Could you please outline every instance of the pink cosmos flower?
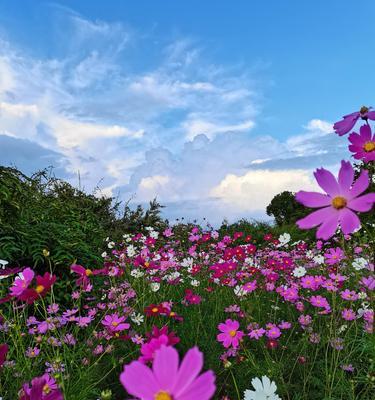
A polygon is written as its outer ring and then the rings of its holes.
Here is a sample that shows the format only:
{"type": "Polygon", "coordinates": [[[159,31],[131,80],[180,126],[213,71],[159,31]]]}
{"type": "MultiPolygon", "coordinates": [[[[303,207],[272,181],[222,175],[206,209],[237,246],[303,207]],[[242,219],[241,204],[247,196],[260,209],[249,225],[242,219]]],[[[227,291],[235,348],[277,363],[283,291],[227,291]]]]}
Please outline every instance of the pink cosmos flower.
{"type": "Polygon", "coordinates": [[[367,277],[363,277],[360,282],[364,286],[369,290],[371,291],[375,289],[375,278],[371,277],[373,276],[369,276],[367,277]]]}
{"type": "Polygon", "coordinates": [[[248,336],[253,339],[258,340],[264,335],[266,331],[262,328],[257,328],[259,329],[255,329],[251,330],[248,336]]]}
{"type": "Polygon", "coordinates": [[[327,299],[319,295],[315,296],[312,296],[310,299],[310,303],[315,307],[324,308],[329,309],[330,307],[328,302],[327,299]]]}
{"type": "Polygon", "coordinates": [[[223,323],[218,324],[218,329],[223,333],[217,334],[217,340],[222,343],[225,348],[232,346],[235,348],[237,348],[239,344],[239,341],[243,338],[244,334],[243,332],[238,330],[240,325],[238,321],[228,319],[223,323]]]}
{"type": "Polygon", "coordinates": [[[17,297],[21,296],[30,285],[35,275],[31,268],[26,268],[17,276],[14,282],[12,287],[10,289],[10,294],[15,297],[17,297]]]}
{"type": "Polygon", "coordinates": [[[354,301],[358,299],[358,296],[356,292],[355,291],[351,291],[348,289],[345,290],[340,293],[342,299],[350,301],[354,301]]]}
{"type": "MultiPolygon", "coordinates": [[[[114,333],[123,331],[124,330],[129,329],[130,325],[129,323],[125,323],[123,322],[127,319],[124,316],[120,317],[115,313],[110,315],[106,315],[102,321],[102,325],[104,325],[110,333],[114,333]]],[[[90,321],[91,323],[91,318],[90,321]]]]}
{"type": "Polygon", "coordinates": [[[290,322],[286,321],[282,321],[278,326],[279,328],[283,330],[288,329],[290,329],[292,325],[290,322]]]}
{"type": "Polygon", "coordinates": [[[180,338],[176,336],[175,332],[171,331],[170,333],[168,326],[163,326],[160,330],[157,326],[153,326],[153,327],[151,331],[152,332],[146,333],[147,338],[150,340],[154,338],[158,338],[163,335],[167,336],[168,340],[168,341],[167,345],[172,346],[180,342],[180,338]]]}
{"type": "Polygon", "coordinates": [[[307,326],[311,324],[312,322],[312,317],[309,315],[300,315],[298,319],[299,323],[303,326],[307,326]]]}
{"type": "Polygon", "coordinates": [[[30,358],[33,358],[37,357],[40,353],[40,349],[38,347],[34,347],[34,348],[29,347],[26,352],[26,356],[30,358]]]}
{"type": "Polygon", "coordinates": [[[138,360],[140,362],[145,364],[149,362],[153,361],[156,351],[160,349],[162,346],[166,346],[170,345],[169,341],[167,336],[163,334],[156,338],[154,338],[150,339],[147,343],[142,344],[141,349],[141,355],[138,360]]]}
{"type": "Polygon", "coordinates": [[[356,313],[351,309],[344,309],[341,314],[343,319],[349,321],[356,319],[356,313]]]}
{"type": "Polygon", "coordinates": [[[349,150],[354,153],[353,157],[358,160],[362,160],[365,162],[375,161],[375,133],[372,137],[371,129],[369,125],[363,125],[360,129],[360,134],[354,132],[349,135],[349,141],[353,144],[349,145],[349,150]]]}
{"type": "Polygon", "coordinates": [[[267,330],[266,335],[269,339],[276,339],[280,337],[281,336],[281,332],[280,329],[276,326],[274,326],[267,330]]]}
{"type": "Polygon", "coordinates": [[[248,282],[243,285],[243,289],[246,293],[250,293],[256,290],[257,286],[257,281],[255,280],[248,282]]]}
{"type": "Polygon", "coordinates": [[[0,347],[0,368],[2,367],[6,359],[6,358],[9,348],[7,344],[1,344],[0,347]]]}
{"type": "Polygon", "coordinates": [[[31,388],[29,384],[24,384],[21,390],[19,400],[64,400],[62,394],[57,385],[55,380],[48,374],[45,374],[40,377],[34,378],[31,382],[31,388]]]}
{"type": "Polygon", "coordinates": [[[324,254],[325,258],[325,262],[330,265],[333,265],[340,262],[341,260],[345,259],[345,254],[341,248],[337,247],[338,248],[331,248],[324,254]]]}
{"type": "Polygon", "coordinates": [[[103,270],[96,270],[87,269],[80,265],[74,264],[72,265],[71,266],[71,270],[79,275],[79,277],[76,281],[77,286],[82,286],[85,291],[89,289],[90,284],[90,280],[89,278],[94,275],[97,275],[103,273],[103,270]]]}
{"type": "Polygon", "coordinates": [[[302,277],[300,282],[302,287],[306,289],[310,289],[314,291],[318,289],[318,286],[313,276],[309,275],[305,275],[307,276],[302,277]]]}
{"type": "Polygon", "coordinates": [[[155,354],[152,370],[138,361],[134,361],[124,367],[124,370],[120,376],[120,381],[129,394],[139,399],[144,400],[207,400],[211,399],[215,391],[215,375],[211,370],[199,375],[203,365],[203,354],[195,347],[189,350],[180,364],[178,353],[173,347],[162,346],[155,354]]]}
{"type": "Polygon", "coordinates": [[[360,118],[366,121],[369,119],[371,120],[375,120],[375,111],[371,111],[371,107],[362,106],[359,112],[355,112],[344,116],[342,120],[335,123],[333,127],[336,133],[340,136],[342,136],[349,132],[360,118]]]}
{"type": "Polygon", "coordinates": [[[296,222],[300,229],[310,229],[319,226],[316,237],[326,240],[333,236],[339,224],[344,234],[350,234],[360,227],[360,221],[357,215],[352,211],[363,212],[370,211],[375,201],[375,193],[370,193],[360,196],[369,186],[369,178],[367,170],[363,170],[357,180],[354,182],[354,170],[350,162],[342,161],[337,181],[331,172],[322,168],[317,170],[314,174],[319,185],[326,193],[311,192],[299,191],[296,195],[296,200],[307,207],[321,208],[296,222]]]}

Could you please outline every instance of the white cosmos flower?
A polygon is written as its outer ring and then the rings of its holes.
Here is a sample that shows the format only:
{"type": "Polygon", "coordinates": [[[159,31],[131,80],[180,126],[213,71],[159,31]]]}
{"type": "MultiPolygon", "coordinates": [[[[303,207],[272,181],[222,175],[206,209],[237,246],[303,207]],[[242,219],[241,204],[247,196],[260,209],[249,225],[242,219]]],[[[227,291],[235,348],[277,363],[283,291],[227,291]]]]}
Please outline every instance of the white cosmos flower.
{"type": "Polygon", "coordinates": [[[278,239],[278,240],[280,243],[276,246],[279,247],[283,246],[290,242],[291,238],[291,235],[289,233],[285,233],[281,235],[280,235],[278,239]]]}
{"type": "Polygon", "coordinates": [[[244,400],[282,400],[276,393],[277,388],[276,383],[272,381],[266,376],[262,376],[262,381],[258,378],[252,379],[251,383],[255,390],[246,390],[244,393],[244,400]]]}
{"type": "Polygon", "coordinates": [[[103,258],[107,257],[107,252],[104,251],[101,255],[103,258]]]}
{"type": "Polygon", "coordinates": [[[293,271],[293,275],[298,278],[301,277],[303,277],[306,273],[307,272],[305,268],[301,266],[300,267],[296,267],[293,271]]]}
{"type": "Polygon", "coordinates": [[[144,272],[138,269],[133,269],[130,273],[132,277],[139,278],[143,276],[144,276],[144,272]]]}
{"type": "Polygon", "coordinates": [[[133,313],[131,316],[131,318],[132,322],[133,322],[138,325],[139,325],[144,322],[144,316],[142,314],[138,313],[139,314],[133,313]]]}
{"type": "Polygon", "coordinates": [[[150,285],[151,291],[156,292],[160,289],[160,284],[157,282],[152,282],[150,285]]]}
{"type": "Polygon", "coordinates": [[[149,234],[151,238],[156,239],[158,239],[159,235],[159,233],[155,231],[151,231],[149,234]]]}
{"type": "Polygon", "coordinates": [[[184,267],[190,267],[192,266],[194,261],[193,258],[189,257],[188,258],[184,258],[181,263],[181,266],[184,267]]]}
{"type": "Polygon", "coordinates": [[[190,281],[192,282],[190,282],[192,286],[196,287],[200,285],[200,282],[198,280],[194,279],[192,280],[190,281]]]}
{"type": "Polygon", "coordinates": [[[113,247],[114,249],[115,244],[116,243],[112,241],[108,243],[108,248],[112,249],[113,247]]]}
{"type": "Polygon", "coordinates": [[[5,268],[8,263],[8,261],[0,259],[0,268],[5,269],[5,268]]]}
{"type": "Polygon", "coordinates": [[[131,246],[128,246],[126,250],[128,257],[132,257],[135,256],[136,252],[136,250],[134,246],[133,245],[129,245],[131,246]]]}
{"type": "Polygon", "coordinates": [[[354,259],[354,260],[352,264],[353,268],[358,271],[362,270],[363,269],[367,268],[368,264],[368,262],[365,258],[361,257],[354,259]]]}
{"type": "Polygon", "coordinates": [[[241,297],[245,296],[247,293],[243,288],[243,286],[238,285],[234,288],[234,292],[236,296],[241,297]]]}
{"type": "Polygon", "coordinates": [[[316,264],[323,264],[324,262],[324,256],[320,255],[318,255],[314,257],[313,260],[316,264]]]}

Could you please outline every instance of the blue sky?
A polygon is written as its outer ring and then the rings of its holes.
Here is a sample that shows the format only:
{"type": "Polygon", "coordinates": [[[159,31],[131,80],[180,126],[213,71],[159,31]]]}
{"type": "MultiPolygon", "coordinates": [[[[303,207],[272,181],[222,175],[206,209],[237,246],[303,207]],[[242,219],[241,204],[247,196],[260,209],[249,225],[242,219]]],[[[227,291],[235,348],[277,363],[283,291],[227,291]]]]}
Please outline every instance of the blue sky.
{"type": "Polygon", "coordinates": [[[350,0],[330,1],[205,1],[62,1],[55,3],[24,0],[21,8],[19,2],[0,0],[0,163],[16,165],[27,173],[54,164],[58,175],[76,183],[78,170],[85,188],[90,192],[99,184],[104,194],[144,203],[155,195],[167,206],[165,214],[171,219],[182,216],[192,219],[206,217],[215,224],[225,217],[233,220],[242,216],[264,218],[264,209],[273,195],[284,189],[314,188],[311,171],[322,165],[336,170],[339,159],[348,158],[345,140],[337,138],[331,131],[332,122],[364,104],[373,105],[375,59],[371,43],[375,33],[375,2],[362,0],[359,8],[350,0]]]}

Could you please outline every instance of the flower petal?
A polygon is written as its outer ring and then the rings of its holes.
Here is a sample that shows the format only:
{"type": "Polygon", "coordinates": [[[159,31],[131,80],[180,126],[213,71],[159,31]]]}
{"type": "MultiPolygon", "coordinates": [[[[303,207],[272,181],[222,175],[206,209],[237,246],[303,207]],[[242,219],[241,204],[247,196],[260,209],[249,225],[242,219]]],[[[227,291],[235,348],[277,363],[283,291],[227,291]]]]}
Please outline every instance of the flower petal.
{"type": "Polygon", "coordinates": [[[338,183],[340,188],[340,193],[346,197],[347,196],[354,179],[354,170],[350,162],[348,161],[342,161],[341,163],[341,167],[339,171],[338,179],[338,183]]]}
{"type": "Polygon", "coordinates": [[[366,142],[371,140],[371,129],[369,125],[365,124],[360,127],[360,134],[363,140],[366,142]]]}
{"type": "Polygon", "coordinates": [[[322,207],[330,205],[332,200],[331,197],[325,194],[314,192],[313,192],[300,191],[296,193],[295,198],[297,201],[307,207],[311,207],[314,208],[318,207],[322,207]]]}
{"type": "Polygon", "coordinates": [[[323,168],[322,168],[315,170],[314,175],[320,187],[328,194],[332,197],[334,197],[340,194],[339,186],[333,174],[329,171],[323,168]]]}
{"type": "Polygon", "coordinates": [[[211,399],[215,392],[216,387],[215,384],[215,376],[212,371],[208,371],[198,377],[187,389],[184,393],[177,397],[176,400],[207,400],[211,399]]]}
{"type": "Polygon", "coordinates": [[[368,171],[366,170],[362,170],[360,175],[355,182],[349,192],[348,197],[349,200],[353,199],[357,197],[367,189],[369,185],[369,180],[368,171]]]}
{"type": "Polygon", "coordinates": [[[143,400],[154,400],[154,396],[158,391],[163,389],[159,387],[154,375],[150,368],[141,363],[137,361],[133,361],[133,362],[125,366],[123,371],[120,376],[120,381],[129,394],[133,395],[142,399],[143,400]]]}
{"type": "Polygon", "coordinates": [[[362,212],[366,212],[371,210],[375,202],[375,193],[369,193],[362,196],[361,196],[349,201],[347,207],[355,211],[362,212]]]}
{"type": "Polygon", "coordinates": [[[177,350],[171,346],[167,346],[163,345],[160,349],[155,352],[153,364],[153,372],[155,377],[159,384],[162,389],[168,391],[172,391],[174,387],[178,372],[179,358],[177,350]]]}
{"type": "Polygon", "coordinates": [[[308,229],[313,228],[321,224],[328,218],[337,213],[337,211],[332,207],[326,207],[319,210],[313,212],[307,216],[297,221],[296,223],[300,229],[308,229]]]}
{"type": "Polygon", "coordinates": [[[352,211],[347,208],[344,209],[340,211],[339,222],[341,226],[341,228],[344,234],[349,234],[353,233],[354,230],[358,229],[361,225],[360,221],[357,215],[352,211]]]}
{"type": "Polygon", "coordinates": [[[327,240],[334,235],[338,225],[339,216],[339,212],[335,210],[336,212],[331,214],[321,225],[317,231],[316,236],[318,238],[325,240],[327,240]]]}
{"type": "Polygon", "coordinates": [[[195,380],[201,370],[203,366],[203,355],[196,346],[187,352],[183,360],[179,369],[175,385],[174,395],[177,397],[195,380]]]}

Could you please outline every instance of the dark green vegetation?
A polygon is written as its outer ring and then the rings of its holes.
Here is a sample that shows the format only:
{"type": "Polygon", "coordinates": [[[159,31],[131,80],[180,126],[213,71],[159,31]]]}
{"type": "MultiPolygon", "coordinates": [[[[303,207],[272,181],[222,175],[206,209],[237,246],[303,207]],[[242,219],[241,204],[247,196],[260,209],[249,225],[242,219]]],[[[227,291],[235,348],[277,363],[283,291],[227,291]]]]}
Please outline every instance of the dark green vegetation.
{"type": "MultiPolygon", "coordinates": [[[[13,265],[29,265],[41,270],[45,267],[45,258],[42,250],[50,251],[50,259],[54,266],[60,266],[68,271],[68,266],[75,260],[84,265],[89,265],[101,260],[100,254],[106,248],[103,241],[108,235],[114,240],[118,240],[124,232],[132,233],[140,231],[142,226],[157,225],[163,222],[160,216],[161,207],[156,200],[150,202],[149,207],[145,211],[140,205],[133,211],[127,204],[123,205],[115,199],[86,193],[74,187],[68,183],[53,176],[50,170],[44,170],[36,173],[29,178],[15,168],[0,167],[0,258],[11,261],[13,265]]],[[[56,268],[56,272],[60,272],[60,268],[56,268]]]]}

